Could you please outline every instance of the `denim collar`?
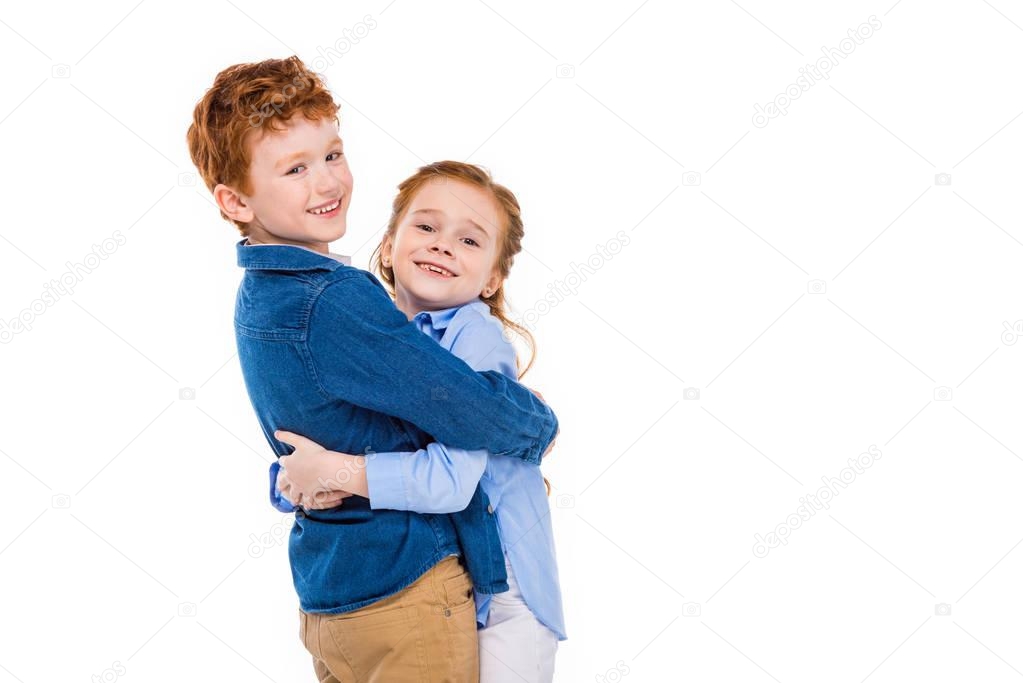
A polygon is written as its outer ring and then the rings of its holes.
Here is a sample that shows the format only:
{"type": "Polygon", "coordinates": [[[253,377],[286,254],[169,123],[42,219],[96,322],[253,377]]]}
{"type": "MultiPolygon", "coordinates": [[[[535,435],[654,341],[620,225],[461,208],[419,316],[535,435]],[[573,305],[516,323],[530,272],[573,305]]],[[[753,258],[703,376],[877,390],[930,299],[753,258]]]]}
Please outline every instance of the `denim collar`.
{"type": "Polygon", "coordinates": [[[350,257],[332,253],[325,255],[306,247],[294,245],[268,244],[248,244],[246,237],[236,243],[237,265],[246,269],[263,270],[323,270],[332,271],[344,265],[350,266],[350,257]]]}

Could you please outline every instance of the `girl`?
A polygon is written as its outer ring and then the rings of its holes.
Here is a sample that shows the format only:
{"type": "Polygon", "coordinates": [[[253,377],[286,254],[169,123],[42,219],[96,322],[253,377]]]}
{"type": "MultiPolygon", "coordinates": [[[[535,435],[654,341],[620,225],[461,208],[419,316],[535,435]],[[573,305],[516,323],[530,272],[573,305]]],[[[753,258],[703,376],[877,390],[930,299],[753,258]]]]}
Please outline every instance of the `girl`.
{"type": "MultiPolygon", "coordinates": [[[[552,681],[557,642],[566,638],[545,480],[536,465],[482,451],[465,451],[434,443],[415,453],[375,453],[368,457],[332,452],[297,434],[278,430],[275,437],[295,447],[293,454],[281,458],[277,489],[298,504],[337,506],[339,497],[353,494],[368,497],[372,508],[402,509],[422,513],[449,513],[465,508],[479,483],[487,495],[499,529],[510,591],[491,595],[476,594],[481,682],[492,683],[507,681],[552,681]],[[326,503],[309,501],[309,491],[326,492],[326,503]]],[[[425,332],[476,370],[497,370],[518,379],[516,355],[506,333],[520,333],[534,349],[531,334],[506,316],[503,286],[524,233],[518,200],[480,167],[451,160],[424,166],[400,185],[386,234],[373,255],[373,266],[391,291],[398,307],[425,332]]],[[[445,400],[444,387],[438,387],[434,399],[445,400]]]]}

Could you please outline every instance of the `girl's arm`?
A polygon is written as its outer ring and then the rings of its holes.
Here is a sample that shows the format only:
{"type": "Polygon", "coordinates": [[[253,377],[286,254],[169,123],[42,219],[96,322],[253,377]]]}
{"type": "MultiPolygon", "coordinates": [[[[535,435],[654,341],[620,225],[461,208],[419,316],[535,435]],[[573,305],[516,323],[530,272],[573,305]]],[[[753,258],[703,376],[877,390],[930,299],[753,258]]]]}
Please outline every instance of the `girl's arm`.
{"type": "MultiPolygon", "coordinates": [[[[328,450],[299,434],[278,430],[274,437],[296,448],[292,454],[280,459],[293,490],[298,489],[304,497],[322,497],[333,491],[342,491],[368,498],[372,509],[394,509],[423,513],[442,514],[462,511],[469,503],[486,466],[487,454],[485,450],[467,451],[433,443],[415,452],[374,453],[366,456],[346,454],[328,450]]],[[[277,472],[272,470],[271,476],[275,487],[277,472]]]]}

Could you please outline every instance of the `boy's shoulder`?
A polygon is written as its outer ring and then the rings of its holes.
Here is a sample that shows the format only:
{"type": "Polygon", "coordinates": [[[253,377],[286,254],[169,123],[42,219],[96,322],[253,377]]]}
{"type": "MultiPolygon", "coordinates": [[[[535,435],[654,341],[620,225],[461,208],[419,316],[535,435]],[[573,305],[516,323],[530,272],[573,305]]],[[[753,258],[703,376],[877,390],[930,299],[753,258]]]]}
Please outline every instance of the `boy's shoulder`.
{"type": "Polygon", "coordinates": [[[352,266],[350,257],[335,253],[323,254],[304,247],[292,245],[270,244],[247,244],[245,238],[236,244],[238,266],[248,271],[298,275],[300,280],[324,286],[339,281],[351,281],[356,284],[371,284],[382,289],[382,285],[372,273],[352,266]]]}

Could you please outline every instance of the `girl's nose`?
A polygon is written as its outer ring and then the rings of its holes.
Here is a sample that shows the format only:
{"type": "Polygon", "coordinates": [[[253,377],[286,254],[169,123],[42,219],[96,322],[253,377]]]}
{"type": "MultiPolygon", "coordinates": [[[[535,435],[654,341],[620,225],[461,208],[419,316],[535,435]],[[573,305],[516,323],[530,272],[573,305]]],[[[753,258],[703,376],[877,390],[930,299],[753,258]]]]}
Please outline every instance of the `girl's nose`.
{"type": "Polygon", "coordinates": [[[431,252],[437,252],[442,253],[448,256],[453,256],[451,249],[443,242],[439,241],[432,244],[429,248],[431,252]]]}

